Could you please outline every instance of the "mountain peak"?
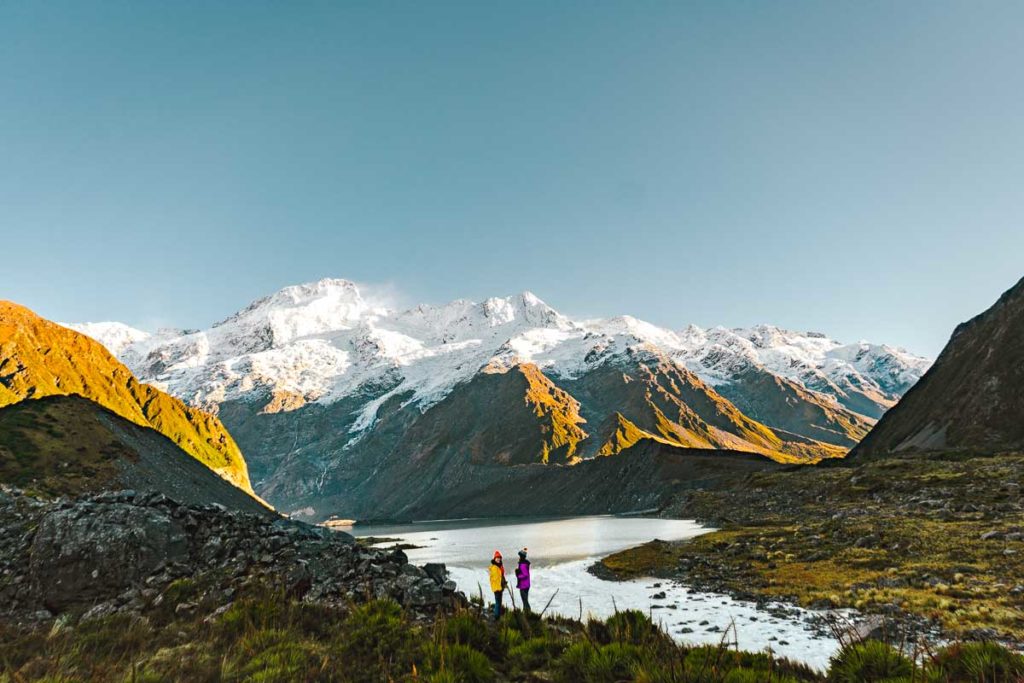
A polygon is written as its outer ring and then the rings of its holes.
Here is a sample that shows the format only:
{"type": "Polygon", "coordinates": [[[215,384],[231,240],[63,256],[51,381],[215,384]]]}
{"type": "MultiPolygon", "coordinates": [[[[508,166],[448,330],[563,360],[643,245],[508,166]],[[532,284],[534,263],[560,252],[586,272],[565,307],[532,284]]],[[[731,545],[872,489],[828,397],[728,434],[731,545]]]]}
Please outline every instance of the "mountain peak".
{"type": "Polygon", "coordinates": [[[227,400],[245,397],[261,402],[278,391],[326,404],[362,391],[361,387],[385,385],[425,408],[493,361],[502,367],[529,361],[558,377],[575,376],[610,358],[645,348],[689,369],[714,386],[734,381],[738,372],[753,367],[790,379],[813,391],[832,395],[856,411],[876,418],[922,372],[928,361],[907,355],[891,354],[879,346],[866,351],[828,339],[767,325],[739,329],[687,327],[677,333],[628,315],[604,319],[576,321],[561,314],[530,291],[477,301],[461,299],[441,305],[422,304],[405,310],[377,309],[351,280],[329,278],[284,288],[259,300],[212,328],[188,334],[154,336],[135,344],[92,330],[102,342],[110,345],[139,375],[162,384],[194,404],[211,408],[227,400]],[[852,400],[846,394],[862,391],[871,386],[868,398],[852,400]]]}
{"type": "Polygon", "coordinates": [[[370,306],[363,298],[356,284],[348,280],[326,278],[313,282],[285,287],[270,295],[256,300],[237,313],[213,325],[213,328],[251,349],[269,349],[303,337],[354,327],[367,317],[383,311],[370,306]]]}
{"type": "Polygon", "coordinates": [[[270,295],[255,300],[246,307],[228,318],[214,325],[216,327],[247,316],[287,308],[304,308],[314,306],[323,307],[330,304],[361,308],[366,307],[356,283],[343,279],[325,278],[318,281],[287,286],[270,295]]]}
{"type": "Polygon", "coordinates": [[[115,356],[120,356],[130,345],[149,339],[152,335],[144,331],[119,322],[87,322],[83,323],[57,323],[63,326],[86,335],[102,344],[115,356]]]}
{"type": "Polygon", "coordinates": [[[591,327],[597,332],[611,336],[624,336],[633,338],[642,343],[647,343],[666,351],[675,351],[680,349],[682,345],[679,336],[669,330],[629,315],[622,315],[591,322],[591,327]]]}
{"type": "Polygon", "coordinates": [[[547,306],[547,304],[532,292],[528,290],[523,290],[518,296],[525,306],[547,306]]]}
{"type": "Polygon", "coordinates": [[[559,313],[530,291],[524,291],[519,294],[505,297],[490,297],[480,305],[484,315],[488,319],[490,326],[501,326],[515,322],[519,322],[540,327],[563,327],[571,324],[567,318],[559,313]]]}

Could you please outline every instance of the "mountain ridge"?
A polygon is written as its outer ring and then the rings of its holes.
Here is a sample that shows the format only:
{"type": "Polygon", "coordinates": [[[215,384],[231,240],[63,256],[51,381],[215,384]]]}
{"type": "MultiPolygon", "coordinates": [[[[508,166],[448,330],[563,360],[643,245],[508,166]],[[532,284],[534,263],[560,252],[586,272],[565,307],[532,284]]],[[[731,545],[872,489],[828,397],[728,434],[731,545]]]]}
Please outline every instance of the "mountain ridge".
{"type": "Polygon", "coordinates": [[[648,344],[680,361],[711,386],[728,381],[735,364],[754,365],[821,395],[836,398],[853,382],[870,387],[879,400],[874,409],[859,414],[877,418],[925,369],[929,361],[892,346],[861,343],[843,345],[817,333],[796,333],[766,325],[747,328],[702,330],[692,325],[677,333],[628,316],[577,322],[559,313],[530,292],[476,302],[461,299],[439,306],[423,304],[398,311],[366,303],[353,282],[328,278],[313,283],[291,286],[259,299],[204,331],[161,331],[151,334],[116,323],[67,324],[112,348],[137,375],[156,382],[195,405],[214,404],[266,387],[312,400],[328,402],[345,396],[368,378],[455,353],[472,362],[437,368],[447,371],[444,383],[429,383],[422,377],[406,378],[406,387],[416,391],[417,401],[429,406],[453,386],[494,360],[533,362],[546,371],[567,378],[580,370],[582,357],[602,353],[618,339],[630,344],[648,344]],[[869,365],[880,356],[890,358],[891,369],[869,365]],[[219,366],[224,376],[211,376],[213,366],[219,366]],[[773,346],[764,341],[773,337],[784,343],[773,346]],[[235,381],[249,374],[254,382],[235,381]]]}
{"type": "Polygon", "coordinates": [[[0,481],[45,496],[76,496],[113,490],[155,491],[187,504],[205,505],[217,503],[229,509],[264,515],[274,514],[263,502],[219,475],[155,429],[135,423],[91,400],[74,393],[23,400],[0,409],[0,481]]]}
{"type": "Polygon", "coordinates": [[[150,385],[141,382],[100,343],[86,335],[44,319],[24,307],[9,301],[0,301],[0,408],[27,400],[55,396],[77,395],[92,401],[136,425],[153,429],[171,440],[179,448],[237,487],[254,496],[245,461],[235,441],[215,416],[190,406],[150,385]]]}
{"type": "Polygon", "coordinates": [[[101,337],[113,330],[122,360],[143,378],[194,405],[217,413],[247,452],[258,490],[274,503],[314,517],[384,515],[409,507],[391,494],[397,490],[415,498],[433,488],[427,479],[406,466],[411,460],[468,491],[484,465],[572,464],[599,457],[613,457],[647,439],[667,446],[755,453],[788,464],[843,456],[875,421],[843,404],[860,401],[878,412],[890,405],[895,379],[916,373],[928,361],[881,345],[844,345],[819,335],[802,335],[764,326],[752,331],[703,331],[692,326],[679,333],[627,316],[583,322],[566,317],[529,292],[476,302],[466,300],[394,310],[369,303],[351,281],[329,279],[286,288],[261,298],[206,330],[136,334],[112,323],[71,325],[101,337]],[[326,499],[343,508],[323,509],[326,499]]]}
{"type": "Polygon", "coordinates": [[[892,453],[901,453],[959,450],[973,452],[1024,451],[1024,344],[1024,277],[999,297],[991,307],[955,328],[948,342],[930,369],[893,409],[887,413],[851,454],[855,458],[874,457],[892,453]]]}

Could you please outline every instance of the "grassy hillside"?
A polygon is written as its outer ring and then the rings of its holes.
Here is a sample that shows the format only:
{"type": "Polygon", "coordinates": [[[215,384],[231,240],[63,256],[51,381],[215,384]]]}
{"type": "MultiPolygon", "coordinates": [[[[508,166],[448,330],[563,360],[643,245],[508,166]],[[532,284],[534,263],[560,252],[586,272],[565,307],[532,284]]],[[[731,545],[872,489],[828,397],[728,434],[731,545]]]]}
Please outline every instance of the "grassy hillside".
{"type": "Polygon", "coordinates": [[[224,609],[189,602],[195,595],[191,581],[173,583],[160,605],[143,618],[123,615],[65,624],[54,630],[0,629],[0,681],[258,681],[262,683],[414,681],[433,683],[512,681],[590,682],[781,683],[840,681],[980,681],[1012,683],[1024,674],[1024,658],[991,643],[954,644],[922,655],[918,663],[878,641],[849,644],[832,660],[829,672],[817,672],[767,653],[738,652],[726,646],[688,646],[677,645],[642,612],[623,611],[605,620],[581,621],[508,613],[497,623],[481,616],[477,606],[425,622],[414,620],[390,600],[334,607],[297,602],[279,594],[251,592],[224,609]]]}
{"type": "Polygon", "coordinates": [[[137,425],[87,399],[77,396],[53,396],[27,400],[0,409],[0,481],[44,496],[75,495],[113,489],[158,490],[182,502],[201,504],[217,502],[231,508],[255,512],[267,512],[258,500],[220,477],[154,429],[137,425]]]}
{"type": "Polygon", "coordinates": [[[0,481],[44,495],[73,495],[81,492],[102,490],[117,484],[120,460],[137,460],[137,454],[111,431],[90,416],[87,402],[42,399],[25,401],[0,409],[0,481]]]}
{"type": "Polygon", "coordinates": [[[666,514],[704,519],[722,530],[682,543],[654,543],[611,556],[602,562],[604,571],[622,578],[645,573],[676,577],[694,584],[755,597],[786,598],[817,607],[851,607],[880,613],[901,612],[933,622],[952,635],[1001,635],[1024,643],[1024,455],[976,457],[947,454],[941,457],[909,457],[872,461],[856,467],[812,467],[755,474],[728,490],[681,493],[666,514]]]}
{"type": "Polygon", "coordinates": [[[99,343],[84,335],[43,319],[26,308],[10,302],[0,301],[0,407],[28,399],[59,395],[78,395],[90,399],[135,424],[153,428],[170,439],[182,449],[238,487],[252,494],[246,464],[237,445],[216,417],[192,408],[151,386],[141,383],[99,343]]]}

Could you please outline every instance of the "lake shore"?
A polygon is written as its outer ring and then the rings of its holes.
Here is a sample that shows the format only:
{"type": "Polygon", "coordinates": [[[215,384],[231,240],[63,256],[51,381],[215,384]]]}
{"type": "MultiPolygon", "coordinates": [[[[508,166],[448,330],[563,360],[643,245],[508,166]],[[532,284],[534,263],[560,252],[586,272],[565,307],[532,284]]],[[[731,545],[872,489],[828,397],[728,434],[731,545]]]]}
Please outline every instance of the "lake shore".
{"type": "Polygon", "coordinates": [[[489,604],[492,600],[487,583],[487,567],[494,548],[505,550],[509,582],[514,587],[515,548],[530,544],[534,581],[530,597],[534,610],[547,609],[547,614],[579,619],[606,619],[627,608],[650,614],[655,622],[681,644],[717,645],[725,638],[746,650],[756,652],[768,650],[823,670],[840,646],[827,626],[828,614],[765,601],[737,600],[722,592],[639,579],[612,584],[586,571],[604,555],[623,551],[655,536],[682,542],[714,531],[689,520],[608,516],[572,518],[435,521],[401,526],[366,527],[355,530],[392,547],[397,543],[419,546],[406,552],[412,563],[443,562],[460,590],[489,604]]]}
{"type": "Polygon", "coordinates": [[[848,608],[885,617],[894,635],[935,639],[997,639],[1019,650],[1024,642],[1024,541],[1024,514],[1020,494],[1024,457],[1016,455],[990,457],[900,458],[847,467],[822,467],[754,475],[740,486],[730,490],[686,493],[661,514],[693,518],[720,529],[686,541],[654,541],[607,556],[590,569],[598,577],[621,580],[643,576],[654,576],[752,601],[781,601],[809,608],[848,608]]]}

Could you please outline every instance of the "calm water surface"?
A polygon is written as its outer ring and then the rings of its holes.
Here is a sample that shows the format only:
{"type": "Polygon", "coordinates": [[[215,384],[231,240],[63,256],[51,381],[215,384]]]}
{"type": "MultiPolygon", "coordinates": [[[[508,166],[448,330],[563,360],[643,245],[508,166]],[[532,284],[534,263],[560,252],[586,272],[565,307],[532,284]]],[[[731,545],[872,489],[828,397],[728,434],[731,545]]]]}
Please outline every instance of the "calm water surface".
{"type": "Polygon", "coordinates": [[[427,522],[398,526],[355,527],[356,536],[383,536],[394,538],[422,547],[406,551],[412,563],[443,562],[451,566],[487,568],[496,549],[510,562],[516,559],[516,553],[523,547],[529,547],[532,567],[537,570],[571,561],[600,557],[658,538],[665,540],[692,538],[709,530],[692,521],[648,518],[625,518],[604,516],[559,519],[502,521],[486,520],[464,520],[441,522],[427,522]]]}

